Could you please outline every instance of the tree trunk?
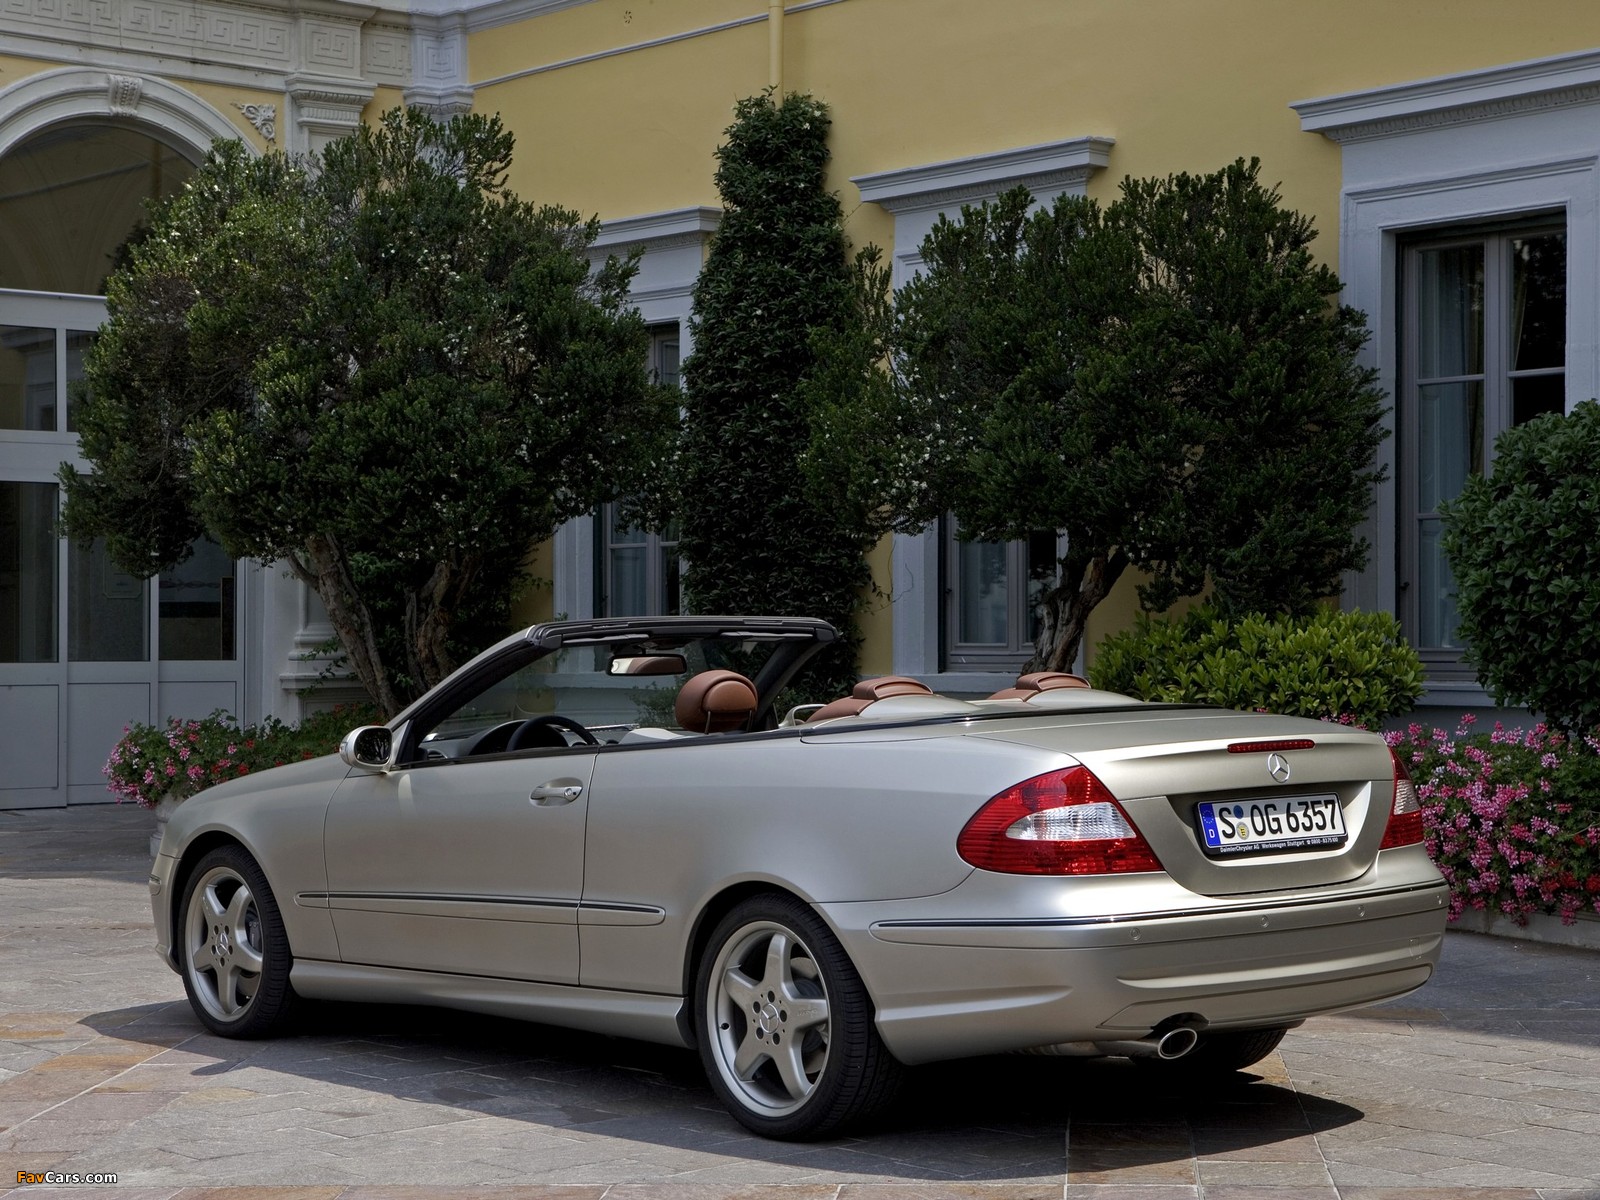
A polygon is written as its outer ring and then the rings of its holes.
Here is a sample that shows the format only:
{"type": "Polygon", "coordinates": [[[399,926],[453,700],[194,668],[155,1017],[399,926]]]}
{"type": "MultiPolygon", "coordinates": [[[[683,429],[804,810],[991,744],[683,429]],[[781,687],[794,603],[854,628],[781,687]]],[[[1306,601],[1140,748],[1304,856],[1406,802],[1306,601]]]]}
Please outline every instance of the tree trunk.
{"type": "Polygon", "coordinates": [[[1128,559],[1119,549],[1108,554],[1093,557],[1080,567],[1068,560],[1063,562],[1060,582],[1046,594],[1040,609],[1040,626],[1029,670],[1071,671],[1075,664],[1091,612],[1103,601],[1128,565],[1128,559]]]}
{"type": "Polygon", "coordinates": [[[431,688],[448,676],[457,666],[447,644],[453,615],[460,607],[464,596],[475,580],[480,557],[470,554],[464,565],[449,561],[437,563],[426,585],[407,596],[404,620],[409,669],[422,688],[431,688]]]}
{"type": "Polygon", "coordinates": [[[385,718],[393,715],[404,707],[378,650],[371,614],[354,584],[344,552],[338,541],[330,535],[313,535],[306,540],[306,562],[292,556],[289,560],[293,573],[317,592],[328,613],[330,621],[355,673],[385,718]]]}

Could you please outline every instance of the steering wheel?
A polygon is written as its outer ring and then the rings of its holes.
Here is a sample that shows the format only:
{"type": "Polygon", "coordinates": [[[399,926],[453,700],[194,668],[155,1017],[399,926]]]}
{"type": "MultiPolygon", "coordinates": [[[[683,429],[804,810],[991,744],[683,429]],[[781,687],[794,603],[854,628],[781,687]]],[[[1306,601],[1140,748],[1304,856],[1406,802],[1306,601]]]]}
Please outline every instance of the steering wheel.
{"type": "Polygon", "coordinates": [[[584,745],[599,745],[598,739],[580,723],[573,719],[559,714],[547,714],[529,718],[521,723],[511,735],[506,746],[507,751],[514,751],[523,748],[535,729],[554,727],[566,730],[576,735],[584,745]]]}

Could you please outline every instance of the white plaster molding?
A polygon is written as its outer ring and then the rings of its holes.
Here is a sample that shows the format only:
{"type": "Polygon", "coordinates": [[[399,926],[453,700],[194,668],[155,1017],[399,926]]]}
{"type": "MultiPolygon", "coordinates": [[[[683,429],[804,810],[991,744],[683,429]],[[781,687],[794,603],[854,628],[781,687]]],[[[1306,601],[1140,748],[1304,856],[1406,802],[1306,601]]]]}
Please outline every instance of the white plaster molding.
{"type": "Polygon", "coordinates": [[[378,83],[394,86],[404,86],[412,83],[413,55],[413,29],[404,25],[372,23],[362,29],[362,72],[365,77],[378,83]]]}
{"type": "Polygon", "coordinates": [[[130,115],[136,112],[142,89],[142,80],[137,77],[112,74],[107,77],[109,109],[112,113],[120,115],[130,115]]]}
{"type": "Polygon", "coordinates": [[[230,118],[194,94],[158,78],[138,79],[138,88],[112,85],[107,71],[96,69],[64,68],[32,75],[0,91],[0,156],[36,131],[61,122],[85,117],[132,118],[162,132],[164,138],[180,140],[196,162],[204,156],[214,140],[239,138],[240,130],[230,118]],[[118,107],[131,101],[131,107],[118,107]]]}
{"type": "Polygon", "coordinates": [[[360,125],[362,112],[376,91],[374,84],[315,76],[296,75],[288,78],[287,89],[291,121],[286,149],[296,153],[317,153],[331,141],[349,134],[360,125]]]}
{"type": "Polygon", "coordinates": [[[1304,131],[1320,133],[1340,143],[1379,138],[1600,101],[1600,49],[1569,54],[1292,103],[1304,131]]]}
{"type": "Polygon", "coordinates": [[[1027,187],[1039,206],[1063,194],[1085,195],[1091,174],[1107,165],[1114,138],[1087,136],[852,177],[865,202],[876,203],[895,216],[895,234],[891,264],[893,287],[900,287],[922,270],[921,245],[940,217],[964,205],[984,203],[1019,185],[1027,187]]]}
{"type": "MultiPolygon", "coordinates": [[[[1433,230],[1557,213],[1564,218],[1568,240],[1566,394],[1569,405],[1600,392],[1600,50],[1297,103],[1303,129],[1340,142],[1342,172],[1339,259],[1347,303],[1367,314],[1371,337],[1360,353],[1361,363],[1378,371],[1378,385],[1393,397],[1399,385],[1400,327],[1398,264],[1405,238],[1433,230]]],[[[1369,611],[1401,609],[1397,570],[1399,509],[1397,442],[1391,436],[1378,449],[1389,479],[1378,488],[1362,533],[1373,545],[1367,570],[1345,578],[1345,607],[1369,611]]],[[[1480,687],[1470,681],[1432,680],[1423,703],[1473,707],[1490,703],[1480,687]]],[[[1394,432],[1393,412],[1384,423],[1394,432]]]]}
{"type": "Polygon", "coordinates": [[[104,0],[64,3],[59,0],[0,0],[0,28],[19,42],[66,42],[79,47],[101,47],[142,52],[170,62],[175,53],[191,60],[234,63],[248,61],[287,68],[292,62],[294,18],[285,12],[272,12],[268,6],[247,7],[210,0],[128,0],[122,4],[104,0]]]}
{"type": "Polygon", "coordinates": [[[273,142],[276,138],[276,104],[245,104],[234,102],[234,106],[267,142],[273,142]]]}
{"type": "Polygon", "coordinates": [[[647,250],[668,248],[691,243],[700,244],[719,227],[722,209],[708,206],[694,206],[680,209],[614,219],[602,223],[602,230],[592,245],[592,249],[613,252],[641,245],[647,250]]]}
{"type": "MultiPolygon", "coordinates": [[[[649,325],[678,325],[681,361],[691,356],[694,347],[689,323],[693,288],[703,264],[706,247],[722,216],[719,207],[694,206],[674,210],[618,218],[603,223],[602,230],[587,253],[596,269],[612,254],[623,254],[639,245],[645,250],[629,294],[629,302],[649,325]]],[[[596,551],[596,517],[586,514],[561,525],[553,538],[552,573],[554,612],[574,618],[594,616],[598,563],[596,551]]]]}
{"type": "Polygon", "coordinates": [[[471,101],[465,82],[464,13],[482,4],[455,3],[452,16],[413,15],[402,2],[383,7],[332,0],[252,0],[248,5],[221,0],[0,0],[0,54],[99,68],[132,77],[173,76],[175,71],[187,80],[274,92],[284,91],[295,77],[315,77],[353,87],[419,87],[419,97],[439,111],[462,111],[471,101]]]}
{"type": "Polygon", "coordinates": [[[421,108],[441,119],[471,111],[475,91],[465,83],[467,56],[467,28],[461,17],[443,18],[416,17],[413,22],[410,47],[411,80],[403,95],[407,105],[421,108]]]}
{"type": "Polygon", "coordinates": [[[1028,187],[1036,197],[1045,192],[1082,191],[1092,173],[1107,166],[1114,139],[1098,136],[1083,137],[852,177],[864,202],[879,204],[892,213],[983,202],[1019,185],[1028,187]]]}

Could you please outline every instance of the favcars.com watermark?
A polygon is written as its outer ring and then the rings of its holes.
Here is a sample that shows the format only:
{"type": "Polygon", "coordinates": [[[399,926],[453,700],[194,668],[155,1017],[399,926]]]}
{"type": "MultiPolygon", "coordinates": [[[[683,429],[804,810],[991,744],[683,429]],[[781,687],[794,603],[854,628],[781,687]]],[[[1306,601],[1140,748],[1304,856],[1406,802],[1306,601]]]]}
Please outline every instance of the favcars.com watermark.
{"type": "Polygon", "coordinates": [[[114,1185],[118,1183],[117,1174],[49,1171],[35,1173],[18,1170],[17,1175],[17,1185],[114,1185]]]}

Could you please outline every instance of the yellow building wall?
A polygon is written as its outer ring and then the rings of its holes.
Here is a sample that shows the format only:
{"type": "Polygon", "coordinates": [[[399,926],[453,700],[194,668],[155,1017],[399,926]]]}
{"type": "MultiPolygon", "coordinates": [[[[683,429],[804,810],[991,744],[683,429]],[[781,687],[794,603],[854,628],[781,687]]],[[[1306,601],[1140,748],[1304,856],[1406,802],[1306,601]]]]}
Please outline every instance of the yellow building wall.
{"type": "MultiPolygon", "coordinates": [[[[1237,158],[1260,157],[1265,181],[1279,183],[1285,203],[1315,218],[1325,261],[1336,262],[1341,154],[1335,143],[1300,130],[1294,101],[1600,47],[1600,7],[1591,0],[1541,0],[1511,19],[1502,0],[1437,0],[1400,6],[1388,0],[1312,4],[1262,0],[841,0],[787,14],[783,22],[783,89],[809,92],[828,103],[834,119],[829,184],[839,193],[853,241],[893,245],[893,218],[878,206],[862,203],[849,177],[1088,135],[1114,137],[1110,167],[1090,180],[1090,195],[1109,201],[1124,177],[1214,170],[1237,158]]],[[[604,219],[716,203],[714,152],[736,101],[768,85],[769,43],[764,0],[592,0],[558,12],[472,35],[468,55],[478,111],[500,111],[519,139],[511,184],[527,198],[569,205],[604,219]]],[[[890,668],[891,626],[886,598],[875,594],[866,607],[863,670],[882,673],[890,668]]],[[[1132,622],[1136,579],[1126,577],[1090,621],[1089,645],[1132,622]]],[[[871,560],[880,589],[891,579],[888,547],[880,547],[871,560]]]]}

